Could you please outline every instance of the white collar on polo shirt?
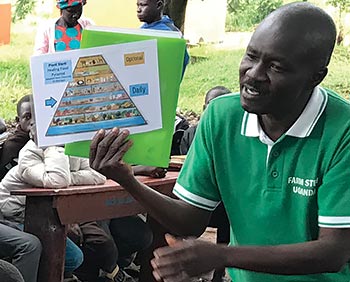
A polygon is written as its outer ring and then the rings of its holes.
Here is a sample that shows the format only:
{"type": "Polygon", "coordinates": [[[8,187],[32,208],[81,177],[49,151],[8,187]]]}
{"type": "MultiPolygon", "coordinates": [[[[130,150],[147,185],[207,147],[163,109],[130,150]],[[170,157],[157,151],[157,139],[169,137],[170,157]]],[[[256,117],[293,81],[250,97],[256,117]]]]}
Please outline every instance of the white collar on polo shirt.
{"type": "MultiPolygon", "coordinates": [[[[286,133],[287,135],[300,138],[304,138],[309,136],[323,112],[327,104],[328,98],[328,94],[323,88],[319,87],[315,87],[311,96],[305,108],[302,113],[299,117],[286,133]]],[[[243,117],[241,129],[241,134],[248,137],[259,137],[262,142],[268,145],[272,145],[274,142],[265,134],[260,125],[256,114],[245,112],[243,117]]]]}

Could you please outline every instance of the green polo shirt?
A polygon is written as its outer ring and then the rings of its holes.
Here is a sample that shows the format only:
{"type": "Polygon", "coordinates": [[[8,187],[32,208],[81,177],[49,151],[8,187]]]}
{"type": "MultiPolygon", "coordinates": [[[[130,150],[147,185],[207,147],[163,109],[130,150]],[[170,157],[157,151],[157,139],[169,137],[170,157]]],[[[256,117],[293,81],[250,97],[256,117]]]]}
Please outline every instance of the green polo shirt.
{"type": "MultiPolygon", "coordinates": [[[[319,227],[340,228],[350,228],[350,104],[332,92],[316,87],[302,114],[289,130],[275,142],[269,139],[260,126],[256,115],[247,113],[241,108],[239,96],[234,94],[222,96],[212,101],[201,119],[196,135],[174,189],[173,193],[181,199],[197,207],[212,211],[222,201],[227,211],[232,230],[231,245],[269,245],[292,244],[314,240],[318,237],[319,227]]],[[[266,274],[230,268],[230,273],[235,282],[283,282],[287,281],[310,282],[350,282],[350,273],[347,266],[341,272],[302,276],[287,276],[266,274]]]]}

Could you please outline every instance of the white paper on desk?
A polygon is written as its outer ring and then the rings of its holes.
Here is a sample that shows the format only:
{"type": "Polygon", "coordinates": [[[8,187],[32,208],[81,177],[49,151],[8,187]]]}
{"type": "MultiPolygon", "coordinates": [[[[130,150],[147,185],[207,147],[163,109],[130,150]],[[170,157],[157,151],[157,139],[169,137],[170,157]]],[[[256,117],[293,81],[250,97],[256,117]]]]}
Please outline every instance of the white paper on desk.
{"type": "Polygon", "coordinates": [[[42,147],[69,143],[77,141],[90,140],[100,128],[109,129],[115,127],[128,128],[132,134],[151,131],[162,128],[157,48],[157,40],[147,40],[136,42],[62,52],[31,57],[31,69],[34,104],[34,113],[36,122],[38,147],[42,147]]]}

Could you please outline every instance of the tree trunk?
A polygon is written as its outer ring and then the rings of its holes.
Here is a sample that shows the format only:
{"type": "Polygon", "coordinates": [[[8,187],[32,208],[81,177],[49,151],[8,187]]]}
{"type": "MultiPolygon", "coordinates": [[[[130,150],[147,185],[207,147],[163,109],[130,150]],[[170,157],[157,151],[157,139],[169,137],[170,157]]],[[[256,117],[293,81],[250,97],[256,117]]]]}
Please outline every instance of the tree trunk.
{"type": "Polygon", "coordinates": [[[183,32],[184,31],[185,11],[186,13],[187,0],[165,0],[164,6],[165,6],[164,10],[164,14],[169,16],[174,22],[177,27],[183,32]]]}
{"type": "Polygon", "coordinates": [[[341,5],[339,8],[339,31],[337,36],[337,40],[336,41],[337,45],[341,45],[344,39],[344,34],[343,17],[343,8],[341,5]]]}

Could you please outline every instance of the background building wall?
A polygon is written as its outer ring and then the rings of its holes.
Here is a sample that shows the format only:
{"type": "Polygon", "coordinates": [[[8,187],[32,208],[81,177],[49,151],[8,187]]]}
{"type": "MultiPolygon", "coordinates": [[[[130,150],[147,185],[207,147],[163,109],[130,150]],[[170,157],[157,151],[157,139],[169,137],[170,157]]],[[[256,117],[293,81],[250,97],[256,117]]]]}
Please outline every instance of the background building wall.
{"type": "Polygon", "coordinates": [[[184,31],[184,36],[191,44],[195,44],[201,42],[207,42],[205,43],[213,42],[217,43],[223,41],[225,33],[226,7],[226,0],[188,0],[186,12],[184,31]]]}

